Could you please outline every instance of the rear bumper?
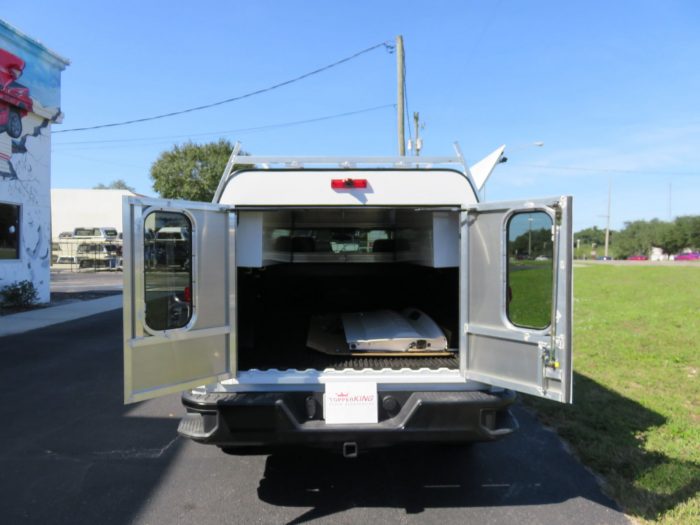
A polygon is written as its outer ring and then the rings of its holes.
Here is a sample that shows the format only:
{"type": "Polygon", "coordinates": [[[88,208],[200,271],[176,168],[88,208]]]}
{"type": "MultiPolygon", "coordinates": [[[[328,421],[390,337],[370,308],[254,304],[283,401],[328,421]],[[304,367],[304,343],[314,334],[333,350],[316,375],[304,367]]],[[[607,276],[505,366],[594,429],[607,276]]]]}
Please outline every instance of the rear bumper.
{"type": "Polygon", "coordinates": [[[519,425],[508,409],[516,397],[514,392],[508,390],[494,393],[480,391],[434,392],[384,392],[379,395],[379,422],[375,424],[327,425],[323,419],[322,408],[322,394],[313,392],[217,393],[203,395],[183,393],[182,401],[188,412],[181,422],[177,432],[200,443],[213,444],[222,447],[246,447],[300,445],[333,448],[348,442],[356,443],[359,448],[378,447],[401,443],[430,442],[452,443],[495,440],[514,432],[519,425]]]}

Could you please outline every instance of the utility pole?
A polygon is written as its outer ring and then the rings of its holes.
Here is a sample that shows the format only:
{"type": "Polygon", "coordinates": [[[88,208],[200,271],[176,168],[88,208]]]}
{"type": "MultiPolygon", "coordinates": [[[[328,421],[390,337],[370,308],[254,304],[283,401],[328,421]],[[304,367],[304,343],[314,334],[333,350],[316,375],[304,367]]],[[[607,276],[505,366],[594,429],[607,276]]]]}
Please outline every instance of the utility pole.
{"type": "Polygon", "coordinates": [[[404,106],[405,96],[404,91],[405,81],[404,74],[405,70],[404,61],[404,54],[403,39],[400,34],[396,39],[397,71],[397,112],[398,134],[399,156],[405,156],[405,137],[404,124],[405,120],[404,115],[404,106]]]}
{"type": "Polygon", "coordinates": [[[420,138],[420,121],[418,112],[414,112],[413,115],[415,127],[415,143],[414,148],[415,152],[415,156],[419,156],[422,148],[422,142],[420,138]]]}
{"type": "Polygon", "coordinates": [[[612,181],[610,177],[609,182],[608,207],[607,212],[607,221],[605,235],[605,249],[604,253],[605,257],[608,257],[609,241],[610,228],[611,208],[611,195],[612,181]]]}

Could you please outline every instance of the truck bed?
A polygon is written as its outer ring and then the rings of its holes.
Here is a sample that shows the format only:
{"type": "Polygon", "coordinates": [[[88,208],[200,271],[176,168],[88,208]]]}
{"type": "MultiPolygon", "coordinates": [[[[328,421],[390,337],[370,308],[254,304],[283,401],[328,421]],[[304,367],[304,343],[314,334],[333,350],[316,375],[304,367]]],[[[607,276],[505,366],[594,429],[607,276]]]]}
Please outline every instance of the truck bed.
{"type": "Polygon", "coordinates": [[[367,369],[379,370],[386,369],[408,369],[415,370],[426,368],[435,370],[440,368],[455,369],[459,367],[457,356],[425,357],[417,357],[413,356],[403,357],[399,356],[383,357],[353,356],[334,356],[325,354],[300,346],[286,348],[282,351],[276,352],[250,352],[242,353],[239,364],[240,370],[268,370],[272,369],[285,370],[293,369],[298,370],[312,369],[316,370],[333,369],[337,370],[352,369],[358,370],[367,369]]]}
{"type": "Polygon", "coordinates": [[[320,313],[339,312],[383,308],[400,310],[407,307],[419,308],[432,317],[448,334],[451,349],[457,346],[457,274],[456,269],[438,270],[392,264],[388,265],[351,265],[309,269],[281,265],[259,272],[239,273],[239,342],[238,361],[240,370],[368,369],[458,369],[457,356],[438,356],[432,357],[399,355],[386,357],[357,356],[325,354],[306,346],[312,317],[320,313]]]}

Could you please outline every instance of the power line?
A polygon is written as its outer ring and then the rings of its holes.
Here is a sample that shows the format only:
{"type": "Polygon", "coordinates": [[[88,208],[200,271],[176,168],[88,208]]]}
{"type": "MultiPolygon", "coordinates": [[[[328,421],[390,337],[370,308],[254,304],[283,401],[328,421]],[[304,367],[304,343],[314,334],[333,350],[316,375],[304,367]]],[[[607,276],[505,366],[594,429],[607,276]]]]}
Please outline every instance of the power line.
{"type": "Polygon", "coordinates": [[[176,135],[153,137],[147,137],[124,139],[114,139],[87,141],[53,142],[53,146],[72,145],[106,144],[113,143],[128,143],[158,140],[156,141],[165,140],[227,134],[252,132],[294,126],[345,117],[379,110],[389,108],[395,108],[396,104],[386,104],[377,106],[346,112],[307,119],[266,125],[254,127],[225,130],[194,134],[176,135]]]}
{"type": "Polygon", "coordinates": [[[237,101],[274,90],[288,85],[328,70],[350,61],[374,50],[382,47],[388,50],[393,50],[393,45],[385,41],[355,53],[349,56],[327,65],[285,81],[241,95],[212,103],[158,115],[125,121],[92,126],[58,130],[52,132],[52,134],[100,129],[104,128],[122,126],[165,118],[210,108],[237,101]]]}

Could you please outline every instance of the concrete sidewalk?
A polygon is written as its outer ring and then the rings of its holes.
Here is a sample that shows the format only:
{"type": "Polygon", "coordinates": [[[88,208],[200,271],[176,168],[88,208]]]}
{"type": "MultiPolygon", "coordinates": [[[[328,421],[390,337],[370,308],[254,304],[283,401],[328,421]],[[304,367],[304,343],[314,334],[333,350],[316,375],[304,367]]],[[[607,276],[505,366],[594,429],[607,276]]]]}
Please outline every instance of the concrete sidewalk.
{"type": "Polygon", "coordinates": [[[119,294],[96,299],[84,301],[78,301],[52,307],[38,309],[0,317],[0,337],[21,333],[101,313],[122,308],[123,296],[119,294]]]}

